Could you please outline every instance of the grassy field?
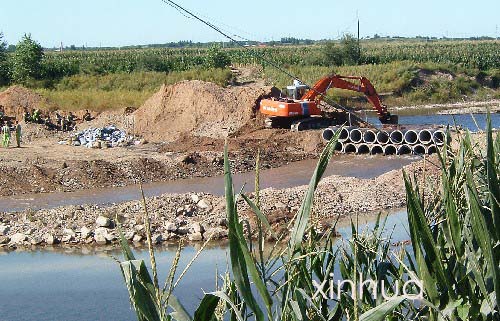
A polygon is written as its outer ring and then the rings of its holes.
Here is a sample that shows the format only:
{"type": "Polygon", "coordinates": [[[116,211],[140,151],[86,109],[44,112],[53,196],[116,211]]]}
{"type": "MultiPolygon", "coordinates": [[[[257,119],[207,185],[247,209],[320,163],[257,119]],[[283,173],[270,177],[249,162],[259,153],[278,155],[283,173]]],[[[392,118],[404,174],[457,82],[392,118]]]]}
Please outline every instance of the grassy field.
{"type": "MultiPolygon", "coordinates": [[[[265,62],[270,60],[310,84],[323,76],[333,72],[343,75],[365,76],[372,82],[379,93],[389,93],[383,97],[388,106],[452,102],[464,100],[486,100],[500,97],[499,85],[500,79],[500,61],[498,57],[500,41],[489,40],[475,41],[449,41],[445,40],[431,41],[371,41],[362,41],[360,64],[335,66],[325,62],[325,45],[262,47],[214,49],[204,48],[170,49],[166,48],[144,49],[46,52],[43,62],[45,79],[31,80],[25,84],[52,100],[54,106],[64,109],[88,109],[97,111],[127,107],[138,107],[164,83],[171,84],[179,81],[196,79],[214,82],[222,86],[233,83],[234,77],[230,70],[213,68],[214,52],[229,57],[232,65],[242,69],[249,67],[263,69],[260,77],[268,84],[281,88],[291,83],[292,79],[265,62]]],[[[327,94],[338,101],[355,97],[356,93],[332,90],[327,94]]],[[[357,99],[346,102],[357,104],[357,99]]]]}
{"type": "Polygon", "coordinates": [[[173,72],[168,74],[161,72],[146,72],[116,73],[104,75],[76,75],[62,78],[53,88],[36,88],[35,90],[47,98],[54,105],[50,108],[60,108],[66,110],[77,110],[88,109],[94,111],[100,111],[131,107],[137,108],[141,105],[155,92],[159,89],[162,84],[172,84],[184,80],[200,80],[213,82],[223,86],[227,85],[231,80],[233,76],[230,70],[214,69],[209,70],[190,70],[182,72],[173,72]]]}

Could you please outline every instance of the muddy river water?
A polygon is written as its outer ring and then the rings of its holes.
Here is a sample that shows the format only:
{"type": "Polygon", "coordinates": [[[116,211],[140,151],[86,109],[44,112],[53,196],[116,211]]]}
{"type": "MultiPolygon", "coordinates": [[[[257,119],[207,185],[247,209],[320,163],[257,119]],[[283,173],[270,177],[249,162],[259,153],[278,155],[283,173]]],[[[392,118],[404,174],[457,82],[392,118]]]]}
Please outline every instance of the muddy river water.
{"type": "MultiPolygon", "coordinates": [[[[140,199],[139,185],[130,185],[124,187],[91,189],[72,192],[60,192],[36,194],[25,194],[0,198],[0,211],[18,211],[28,208],[35,209],[56,207],[66,205],[95,204],[108,204],[140,199]]],[[[331,162],[324,176],[338,175],[362,178],[372,178],[391,170],[400,168],[420,158],[416,156],[408,156],[400,157],[396,156],[384,157],[379,155],[373,156],[337,155],[331,162]]],[[[276,188],[285,188],[308,184],[317,162],[316,160],[304,160],[276,168],[261,171],[261,188],[271,187],[276,188]]],[[[143,188],[147,196],[156,196],[166,193],[204,192],[222,196],[224,192],[224,179],[222,175],[213,177],[196,178],[145,184],[143,188]]],[[[233,178],[235,186],[246,184],[246,190],[253,191],[254,172],[235,174],[233,178]]]]}

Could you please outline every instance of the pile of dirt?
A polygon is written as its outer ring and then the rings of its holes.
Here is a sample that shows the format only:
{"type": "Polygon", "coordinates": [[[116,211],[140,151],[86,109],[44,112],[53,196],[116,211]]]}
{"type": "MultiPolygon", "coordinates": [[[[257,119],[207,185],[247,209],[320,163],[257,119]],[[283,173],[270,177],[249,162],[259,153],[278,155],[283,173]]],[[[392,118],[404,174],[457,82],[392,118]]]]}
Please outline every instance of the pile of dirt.
{"type": "Polygon", "coordinates": [[[134,114],[136,132],[150,141],[157,142],[176,140],[180,134],[187,133],[196,136],[218,138],[227,137],[251,121],[255,116],[258,104],[262,98],[269,95],[272,87],[243,86],[224,88],[212,83],[194,80],[196,81],[184,81],[171,85],[165,85],[139,108],[134,114]]]}
{"type": "Polygon", "coordinates": [[[4,111],[5,115],[21,120],[25,111],[29,111],[30,112],[35,109],[44,110],[49,104],[48,100],[42,96],[24,87],[15,85],[17,86],[12,86],[0,93],[0,105],[3,106],[4,111]]]}

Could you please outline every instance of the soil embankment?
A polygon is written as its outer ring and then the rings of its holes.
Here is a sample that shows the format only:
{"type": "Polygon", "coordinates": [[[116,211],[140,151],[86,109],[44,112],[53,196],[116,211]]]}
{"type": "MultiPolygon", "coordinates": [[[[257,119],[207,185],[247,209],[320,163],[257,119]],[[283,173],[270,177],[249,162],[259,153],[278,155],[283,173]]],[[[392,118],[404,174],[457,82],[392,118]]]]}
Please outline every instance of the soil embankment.
{"type": "MultiPolygon", "coordinates": [[[[138,244],[145,242],[144,209],[141,201],[133,201],[104,207],[93,205],[71,206],[35,211],[28,210],[16,213],[0,213],[0,245],[6,249],[21,246],[43,246],[61,243],[65,245],[97,244],[102,245],[117,242],[118,232],[116,226],[120,223],[127,239],[138,244]]],[[[319,231],[327,231],[337,217],[348,217],[352,214],[404,207],[405,195],[401,170],[394,170],[372,179],[359,179],[350,177],[334,176],[325,178],[320,184],[316,193],[313,220],[317,223],[319,231]]],[[[225,217],[225,201],[223,197],[202,193],[188,193],[184,194],[168,194],[147,199],[147,204],[150,215],[154,242],[159,243],[185,238],[191,241],[200,241],[208,239],[223,239],[227,237],[227,229],[225,217]]],[[[277,233],[288,233],[288,225],[298,210],[308,186],[299,186],[278,190],[270,188],[261,191],[261,208],[277,233]]],[[[437,179],[437,169],[421,161],[407,166],[403,169],[410,174],[415,174],[419,182],[427,188],[437,179]]],[[[254,216],[245,203],[239,202],[240,214],[253,224],[254,216]]]]}

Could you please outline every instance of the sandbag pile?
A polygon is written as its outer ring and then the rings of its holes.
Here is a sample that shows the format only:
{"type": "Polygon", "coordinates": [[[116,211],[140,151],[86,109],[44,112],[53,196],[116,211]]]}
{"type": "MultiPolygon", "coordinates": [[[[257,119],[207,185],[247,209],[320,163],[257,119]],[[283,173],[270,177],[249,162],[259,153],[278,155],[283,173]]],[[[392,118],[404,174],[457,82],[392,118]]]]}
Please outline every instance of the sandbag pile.
{"type": "Polygon", "coordinates": [[[128,135],[124,130],[118,129],[115,125],[111,125],[106,127],[100,128],[88,128],[73,135],[72,136],[69,143],[75,146],[84,146],[88,148],[104,148],[121,146],[125,146],[134,143],[134,137],[128,135]]]}

